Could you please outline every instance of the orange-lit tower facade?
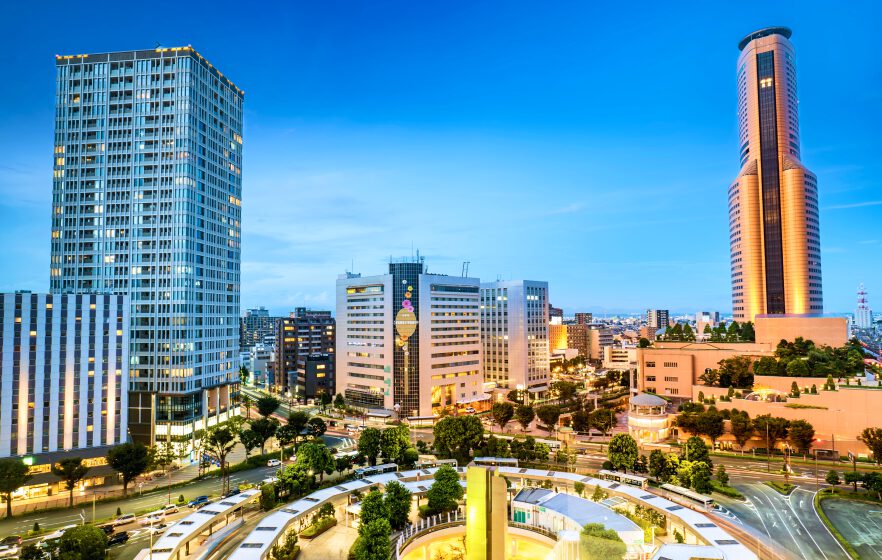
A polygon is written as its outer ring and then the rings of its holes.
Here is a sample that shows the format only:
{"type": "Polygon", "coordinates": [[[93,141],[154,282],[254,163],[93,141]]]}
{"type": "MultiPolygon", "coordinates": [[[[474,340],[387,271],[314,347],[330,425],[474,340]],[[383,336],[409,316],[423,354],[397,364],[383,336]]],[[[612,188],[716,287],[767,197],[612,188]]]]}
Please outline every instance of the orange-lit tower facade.
{"type": "Polygon", "coordinates": [[[730,241],[734,317],[738,321],[753,321],[758,314],[819,314],[823,312],[817,184],[816,176],[801,163],[795,60],[790,28],[770,27],[749,34],[739,44],[740,54],[737,65],[738,109],[741,170],[729,189],[730,241]]]}

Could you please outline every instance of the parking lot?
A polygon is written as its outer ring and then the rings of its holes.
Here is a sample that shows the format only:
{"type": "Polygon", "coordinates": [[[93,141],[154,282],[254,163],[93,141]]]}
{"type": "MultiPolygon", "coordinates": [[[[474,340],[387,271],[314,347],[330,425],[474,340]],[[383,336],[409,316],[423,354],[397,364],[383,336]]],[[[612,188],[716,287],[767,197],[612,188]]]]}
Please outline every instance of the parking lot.
{"type": "Polygon", "coordinates": [[[828,499],[821,502],[821,507],[834,526],[859,554],[862,559],[877,560],[882,560],[882,506],[875,504],[836,499],[828,499]]]}

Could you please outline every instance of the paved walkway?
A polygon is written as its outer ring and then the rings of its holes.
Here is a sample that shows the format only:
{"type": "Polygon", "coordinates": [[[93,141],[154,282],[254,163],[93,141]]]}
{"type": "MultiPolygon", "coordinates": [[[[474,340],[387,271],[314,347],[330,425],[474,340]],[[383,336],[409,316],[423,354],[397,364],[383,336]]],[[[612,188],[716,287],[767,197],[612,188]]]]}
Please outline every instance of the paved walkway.
{"type": "Polygon", "coordinates": [[[338,524],[314,539],[301,539],[297,542],[301,547],[300,560],[346,560],[351,545],[357,537],[357,529],[345,526],[338,518],[338,524]]]}

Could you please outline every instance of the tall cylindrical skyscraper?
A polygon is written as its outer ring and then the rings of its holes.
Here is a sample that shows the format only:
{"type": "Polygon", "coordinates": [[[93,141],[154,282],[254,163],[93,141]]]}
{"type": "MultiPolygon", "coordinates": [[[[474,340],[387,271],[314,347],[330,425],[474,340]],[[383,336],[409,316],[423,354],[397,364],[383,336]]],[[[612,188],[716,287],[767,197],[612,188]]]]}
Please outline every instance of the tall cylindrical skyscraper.
{"type": "Polygon", "coordinates": [[[816,177],[801,162],[795,61],[790,28],[770,27],[748,34],[739,44],[740,54],[737,65],[738,109],[741,171],[729,189],[730,241],[734,318],[739,321],[753,321],[758,314],[818,314],[823,312],[817,186],[816,177]]]}

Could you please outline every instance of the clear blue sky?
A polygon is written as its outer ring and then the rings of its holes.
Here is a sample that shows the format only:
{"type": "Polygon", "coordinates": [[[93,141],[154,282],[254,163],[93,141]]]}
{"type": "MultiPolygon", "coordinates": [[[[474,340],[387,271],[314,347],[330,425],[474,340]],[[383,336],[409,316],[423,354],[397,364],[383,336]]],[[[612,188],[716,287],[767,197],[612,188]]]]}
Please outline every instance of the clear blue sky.
{"type": "Polygon", "coordinates": [[[549,280],[552,302],[567,311],[636,310],[647,307],[730,310],[726,189],[738,171],[735,75],[738,40],[750,31],[769,25],[790,25],[797,53],[803,162],[819,176],[825,305],[828,312],[853,310],[857,283],[866,282],[872,305],[882,311],[882,188],[882,115],[882,9],[878,2],[687,2],[394,2],[148,2],[135,11],[115,2],[8,4],[0,28],[5,85],[0,91],[0,270],[0,289],[48,290],[55,55],[191,44],[246,92],[243,223],[242,308],[264,305],[280,313],[301,304],[332,308],[336,275],[351,267],[365,274],[384,272],[387,258],[420,248],[433,272],[457,274],[466,259],[472,276],[549,280]]]}

